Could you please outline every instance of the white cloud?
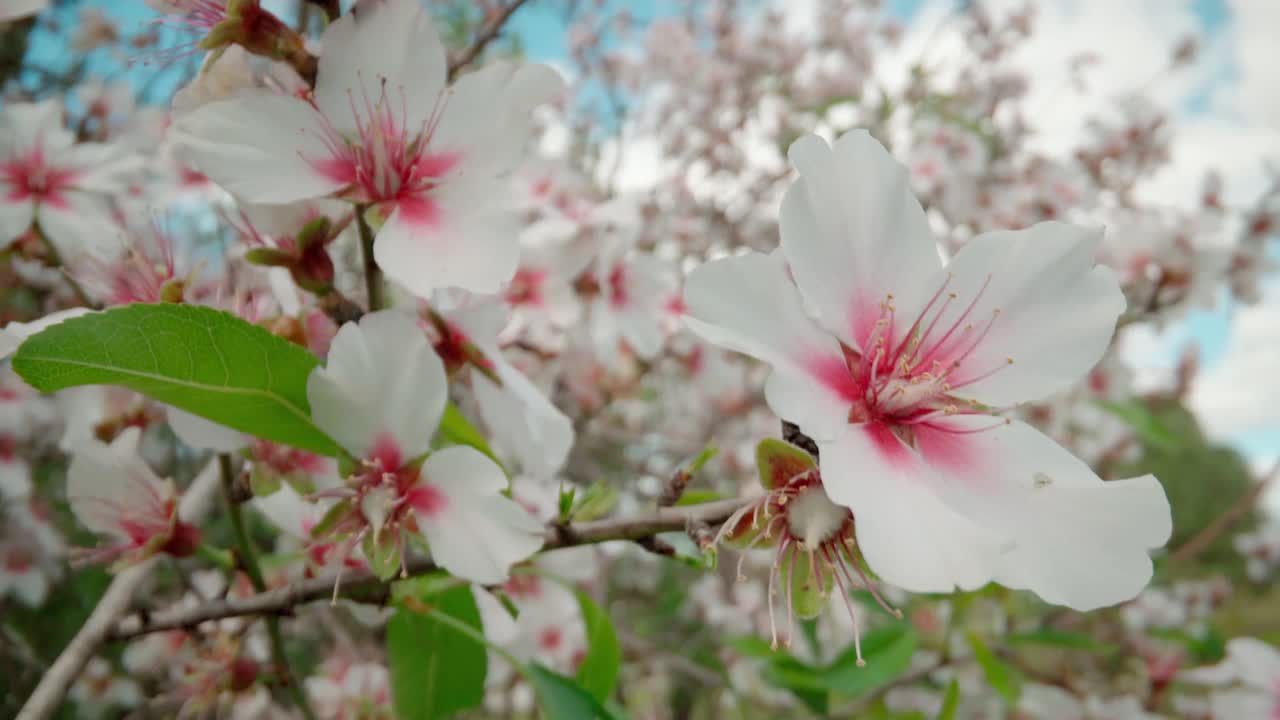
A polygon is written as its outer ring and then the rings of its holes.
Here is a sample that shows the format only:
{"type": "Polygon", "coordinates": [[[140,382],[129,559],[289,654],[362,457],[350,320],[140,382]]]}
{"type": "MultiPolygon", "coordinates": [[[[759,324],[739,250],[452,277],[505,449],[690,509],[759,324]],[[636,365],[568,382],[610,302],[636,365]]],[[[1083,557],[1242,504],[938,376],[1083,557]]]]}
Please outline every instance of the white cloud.
{"type": "Polygon", "coordinates": [[[1202,372],[1192,389],[1190,402],[1208,433],[1217,439],[1227,439],[1239,433],[1262,430],[1280,430],[1280,336],[1280,283],[1273,282],[1265,288],[1262,302],[1254,306],[1238,308],[1232,317],[1232,327],[1227,354],[1220,363],[1202,372]]]}

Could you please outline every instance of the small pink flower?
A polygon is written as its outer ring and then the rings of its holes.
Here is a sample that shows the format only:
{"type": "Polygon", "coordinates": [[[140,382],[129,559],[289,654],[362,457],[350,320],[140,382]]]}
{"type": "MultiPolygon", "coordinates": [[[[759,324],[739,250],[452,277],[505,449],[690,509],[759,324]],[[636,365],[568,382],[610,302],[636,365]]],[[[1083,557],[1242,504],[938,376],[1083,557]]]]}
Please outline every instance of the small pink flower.
{"type": "Polygon", "coordinates": [[[37,103],[13,104],[0,111],[0,244],[5,244],[25,234],[35,222],[66,260],[91,247],[114,223],[107,195],[124,190],[125,177],[140,168],[140,160],[114,145],[75,142],[73,134],[63,126],[61,105],[56,99],[37,103]]]}
{"type": "Polygon", "coordinates": [[[510,565],[531,556],[543,543],[543,527],[515,503],[501,494],[508,482],[499,465],[472,447],[454,446],[431,452],[431,441],[444,410],[448,391],[444,367],[412,317],[395,311],[380,311],[343,326],[334,339],[326,365],[312,372],[307,390],[314,421],[349,454],[343,487],[318,494],[339,501],[312,534],[316,539],[343,543],[346,554],[360,546],[373,571],[388,578],[403,568],[409,549],[428,542],[434,562],[455,575],[481,584],[505,580],[510,565]]]}
{"type": "Polygon", "coordinates": [[[84,562],[116,562],[118,567],[139,562],[161,551],[179,558],[193,553],[199,543],[199,529],[181,520],[177,510],[179,496],[172,482],[159,479],[137,453],[141,432],[131,427],[122,432],[109,445],[91,441],[74,450],[67,481],[67,494],[73,513],[85,526],[109,540],[108,544],[79,554],[84,562]]]}

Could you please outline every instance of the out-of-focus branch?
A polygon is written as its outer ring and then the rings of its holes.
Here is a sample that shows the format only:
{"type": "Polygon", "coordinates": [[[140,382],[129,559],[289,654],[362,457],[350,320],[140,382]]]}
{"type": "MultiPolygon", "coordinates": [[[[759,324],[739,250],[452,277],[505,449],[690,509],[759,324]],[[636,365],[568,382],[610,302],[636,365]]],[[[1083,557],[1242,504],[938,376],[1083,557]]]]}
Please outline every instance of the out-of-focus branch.
{"type": "MultiPolygon", "coordinates": [[[[333,597],[337,586],[337,596],[372,603],[384,603],[389,599],[390,585],[365,570],[309,579],[247,597],[214,600],[195,607],[133,615],[120,621],[109,634],[110,639],[122,640],[153,632],[194,627],[204,622],[231,617],[287,614],[297,606],[333,597]]],[[[547,526],[544,550],[591,544],[614,540],[642,541],[662,532],[680,531],[696,525],[720,523],[745,504],[746,500],[735,499],[681,507],[661,508],[651,513],[630,517],[547,526]]],[[[409,563],[410,575],[419,575],[437,569],[430,561],[418,559],[409,563]]]]}
{"type": "MultiPolygon", "coordinates": [[[[157,559],[152,558],[117,575],[99,601],[89,618],[46,672],[18,715],[16,720],[44,720],[54,713],[65,698],[71,685],[101,644],[111,635],[119,617],[125,613],[132,601],[134,592],[150,573],[157,559]]],[[[216,462],[211,462],[197,477],[183,496],[179,509],[180,516],[187,522],[195,523],[206,513],[219,482],[219,470],[216,462]]]]}
{"type": "Polygon", "coordinates": [[[1180,547],[1173,551],[1169,557],[1171,562],[1181,562],[1189,560],[1205,550],[1219,537],[1247,515],[1256,504],[1266,489],[1280,473],[1280,460],[1271,469],[1264,478],[1204,528],[1180,547]]]}
{"type": "Polygon", "coordinates": [[[469,46],[449,59],[447,77],[451,81],[456,77],[457,73],[475,61],[483,51],[500,33],[504,26],[510,18],[528,0],[512,0],[496,12],[482,27],[469,46]]]}
{"type": "MultiPolygon", "coordinates": [[[[246,528],[239,500],[235,493],[235,475],[230,454],[220,453],[217,458],[222,489],[237,545],[236,555],[239,566],[244,570],[256,592],[266,592],[266,586],[253,541],[246,528]]],[[[310,707],[293,671],[286,653],[278,617],[272,616],[265,618],[276,672],[286,692],[307,720],[313,720],[317,717],[310,707]]]]}

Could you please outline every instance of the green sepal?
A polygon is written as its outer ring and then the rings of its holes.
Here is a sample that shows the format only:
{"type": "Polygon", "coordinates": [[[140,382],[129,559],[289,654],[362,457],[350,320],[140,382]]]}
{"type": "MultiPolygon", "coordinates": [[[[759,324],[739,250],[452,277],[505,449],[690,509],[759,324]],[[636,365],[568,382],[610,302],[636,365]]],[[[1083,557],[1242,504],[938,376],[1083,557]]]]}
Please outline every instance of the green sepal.
{"type": "Polygon", "coordinates": [[[814,458],[806,451],[779,439],[766,438],[757,445],[756,460],[761,484],[767,489],[771,490],[783,487],[794,477],[818,468],[814,458]]]}
{"type": "Polygon", "coordinates": [[[834,585],[834,577],[830,569],[824,567],[820,559],[815,558],[813,564],[820,579],[815,579],[813,569],[810,564],[810,555],[802,550],[789,554],[779,569],[783,583],[790,583],[791,606],[796,618],[801,619],[815,618],[821,614],[834,585]],[[794,563],[794,573],[791,572],[794,563]]]}
{"type": "Polygon", "coordinates": [[[400,545],[398,541],[398,532],[392,531],[386,531],[379,533],[371,533],[366,535],[362,543],[362,549],[371,570],[382,580],[388,580],[394,577],[401,571],[400,558],[400,545]]]}

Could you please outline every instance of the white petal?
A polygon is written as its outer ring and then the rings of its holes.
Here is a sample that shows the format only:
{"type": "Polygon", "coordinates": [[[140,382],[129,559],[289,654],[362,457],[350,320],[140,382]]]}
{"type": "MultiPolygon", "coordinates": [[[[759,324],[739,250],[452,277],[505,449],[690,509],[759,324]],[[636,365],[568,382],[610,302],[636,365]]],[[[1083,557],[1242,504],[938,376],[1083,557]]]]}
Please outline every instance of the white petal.
{"type": "Polygon", "coordinates": [[[455,154],[459,159],[457,172],[505,173],[516,165],[522,155],[530,135],[534,107],[546,102],[563,90],[563,82],[554,70],[542,64],[517,65],[505,62],[496,62],[461,77],[449,90],[443,114],[431,137],[430,152],[455,154]]]}
{"type": "Polygon", "coordinates": [[[1025,230],[987,233],[969,241],[945,269],[952,276],[946,290],[958,294],[939,323],[940,328],[959,322],[973,327],[972,338],[990,322],[990,328],[977,344],[961,340],[950,344],[955,349],[936,358],[945,366],[960,357],[960,366],[951,371],[950,382],[955,394],[998,407],[1041,399],[1081,379],[1100,360],[1110,342],[1118,318],[1125,308],[1125,300],[1113,271],[1092,262],[1100,232],[1058,222],[1046,222],[1025,230]],[[962,321],[961,314],[981,292],[981,297],[962,321]],[[965,384],[984,375],[989,377],[965,384]],[[973,352],[962,355],[972,345],[973,352]]]}
{"type": "Polygon", "coordinates": [[[429,456],[422,466],[422,482],[429,483],[444,494],[445,501],[440,511],[427,516],[419,514],[419,523],[431,547],[433,559],[452,574],[477,583],[492,584],[506,579],[511,565],[529,557],[541,547],[545,540],[542,525],[517,504],[499,493],[508,484],[502,470],[491,460],[472,447],[456,446],[443,449],[429,456]]]}
{"type": "Polygon", "coordinates": [[[494,595],[478,585],[472,585],[471,589],[479,612],[485,637],[490,642],[503,646],[514,640],[517,632],[516,620],[501,602],[494,595]]]}
{"type": "Polygon", "coordinates": [[[863,129],[846,133],[831,147],[816,135],[803,136],[792,144],[788,156],[800,175],[785,195],[780,216],[781,243],[802,294],[817,311],[825,326],[852,347],[860,348],[880,316],[880,305],[891,293],[900,314],[914,314],[933,291],[923,285],[941,265],[934,237],[923,210],[911,190],[907,170],[863,129]]]}
{"type": "Polygon", "coordinates": [[[366,457],[378,442],[389,437],[395,440],[402,459],[407,460],[427,452],[447,399],[447,382],[443,365],[412,317],[396,311],[386,310],[365,315],[358,324],[348,323],[341,328],[332,342],[326,365],[313,371],[308,379],[307,392],[313,418],[319,427],[357,458],[366,457]]]}
{"type": "Polygon", "coordinates": [[[25,323],[17,322],[11,322],[0,328],[0,360],[4,360],[16,351],[25,339],[51,326],[72,318],[93,312],[90,308],[78,307],[53,312],[37,320],[25,323]]]}
{"type": "Polygon", "coordinates": [[[774,371],[766,390],[770,406],[780,417],[798,423],[815,438],[833,438],[847,422],[849,392],[853,391],[839,343],[806,315],[796,288],[788,278],[781,254],[748,254],[709,262],[695,269],[685,281],[685,301],[689,310],[684,320],[690,329],[707,341],[752,356],[770,364],[774,371]]]}
{"type": "Polygon", "coordinates": [[[282,483],[279,489],[270,495],[256,497],[251,501],[253,506],[266,517],[281,531],[295,538],[306,540],[309,536],[310,529],[321,519],[328,506],[305,500],[288,482],[282,483]]]}
{"type": "Polygon", "coordinates": [[[473,375],[472,384],[481,415],[498,446],[514,454],[523,470],[538,477],[550,477],[561,469],[573,444],[574,434],[571,420],[550,402],[528,378],[499,356],[489,355],[495,362],[495,369],[503,384],[500,388],[478,372],[473,375]]]}
{"type": "Polygon", "coordinates": [[[0,456],[0,504],[16,499],[29,497],[31,488],[31,477],[30,468],[26,462],[18,458],[6,459],[0,456]]]}
{"type": "Polygon", "coordinates": [[[1263,719],[1275,716],[1276,701],[1274,691],[1262,691],[1243,689],[1220,691],[1213,693],[1210,699],[1210,706],[1214,719],[1234,719],[1255,718],[1263,719]]]}
{"type": "Polygon", "coordinates": [[[1262,689],[1274,689],[1280,686],[1280,650],[1260,640],[1245,637],[1231,640],[1227,645],[1227,654],[1235,666],[1240,677],[1246,684],[1262,689]]]}
{"type": "Polygon", "coordinates": [[[195,449],[212,450],[218,452],[235,452],[247,446],[251,438],[247,435],[172,406],[166,406],[166,414],[170,427],[181,441],[189,447],[195,449]]]}
{"type": "Polygon", "coordinates": [[[842,437],[819,445],[820,468],[825,489],[834,502],[847,506],[854,512],[857,543],[870,568],[885,581],[904,589],[917,592],[943,592],[981,587],[992,579],[1002,540],[953,511],[938,499],[929,486],[928,471],[915,455],[893,437],[876,436],[868,426],[850,425],[842,437]]]}
{"type": "Polygon", "coordinates": [[[122,145],[97,143],[78,143],[60,155],[59,164],[66,169],[77,172],[73,183],[78,189],[104,193],[115,193],[124,190],[126,184],[143,170],[144,164],[142,158],[129,152],[122,145]]]}
{"type": "Polygon", "coordinates": [[[34,203],[30,197],[13,200],[9,199],[13,190],[9,184],[0,180],[0,246],[3,246],[26,233],[31,227],[34,216],[34,203]]]}
{"type": "Polygon", "coordinates": [[[130,427],[108,445],[93,440],[74,450],[67,475],[67,497],[73,513],[86,527],[96,532],[128,539],[119,522],[127,513],[154,518],[166,491],[165,486],[138,454],[139,430],[130,427]]]}
{"type": "Polygon", "coordinates": [[[1012,539],[1015,544],[1002,558],[997,579],[1007,586],[1032,590],[1044,600],[1084,611],[1134,598],[1150,579],[1153,566],[1147,552],[1164,544],[1172,531],[1169,505],[1161,485],[1152,475],[1104,483],[1088,466],[1035,429],[1017,420],[1008,424],[986,416],[959,416],[933,424],[946,430],[917,427],[916,442],[922,456],[933,470],[935,491],[949,505],[973,521],[1012,539]]]}
{"type": "Polygon", "coordinates": [[[374,257],[387,275],[419,297],[427,298],[437,288],[455,287],[481,293],[494,293],[515,274],[519,256],[518,234],[519,218],[504,203],[505,185],[497,182],[461,182],[455,179],[426,194],[417,202],[400,205],[377,233],[374,257]]]}
{"type": "Polygon", "coordinates": [[[299,98],[261,93],[208,104],[178,120],[172,132],[178,150],[191,165],[238,198],[257,203],[286,203],[329,194],[345,186],[346,182],[333,172],[323,171],[334,158],[325,142],[324,120],[314,108],[299,98]]]}
{"type": "Polygon", "coordinates": [[[59,194],[60,202],[56,204],[48,202],[41,203],[36,212],[37,223],[65,260],[73,263],[76,258],[86,253],[97,256],[110,256],[113,252],[113,243],[117,241],[118,227],[105,197],[74,190],[68,190],[59,194]]]}
{"type": "Polygon", "coordinates": [[[322,37],[323,49],[319,62],[315,94],[317,106],[338,129],[351,135],[357,131],[351,108],[358,108],[364,118],[366,103],[387,102],[395,111],[395,117],[415,133],[424,127],[435,108],[445,81],[446,63],[445,50],[429,17],[416,0],[390,0],[380,3],[363,3],[359,12],[347,13],[329,26],[322,37]]]}

